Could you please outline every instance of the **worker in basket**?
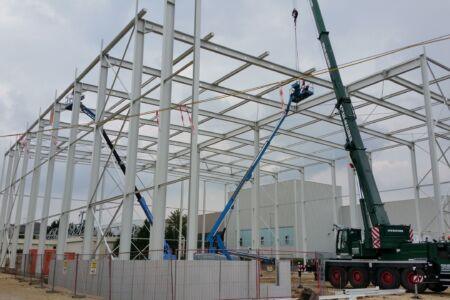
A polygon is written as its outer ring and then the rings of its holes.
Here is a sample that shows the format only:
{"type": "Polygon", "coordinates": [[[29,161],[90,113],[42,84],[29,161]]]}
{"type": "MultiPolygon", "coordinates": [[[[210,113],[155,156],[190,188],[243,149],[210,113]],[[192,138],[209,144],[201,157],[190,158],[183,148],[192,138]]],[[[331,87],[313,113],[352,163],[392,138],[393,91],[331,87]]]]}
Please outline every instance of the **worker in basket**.
{"type": "Polygon", "coordinates": [[[292,102],[297,103],[298,103],[314,94],[313,88],[308,83],[307,85],[303,79],[301,84],[300,85],[300,81],[296,81],[293,85],[292,83],[291,92],[292,102]]]}

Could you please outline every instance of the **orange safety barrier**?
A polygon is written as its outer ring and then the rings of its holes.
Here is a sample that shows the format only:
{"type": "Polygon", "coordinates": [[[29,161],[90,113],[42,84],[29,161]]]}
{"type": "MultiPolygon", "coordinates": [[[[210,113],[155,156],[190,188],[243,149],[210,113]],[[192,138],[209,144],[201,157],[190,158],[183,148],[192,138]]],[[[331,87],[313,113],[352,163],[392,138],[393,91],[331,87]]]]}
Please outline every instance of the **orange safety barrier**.
{"type": "Polygon", "coordinates": [[[75,252],[65,252],[64,254],[64,258],[67,260],[75,260],[75,254],[76,256],[75,252]]]}
{"type": "Polygon", "coordinates": [[[55,257],[56,251],[55,249],[47,249],[45,250],[44,251],[44,256],[42,270],[42,274],[46,276],[49,274],[49,270],[50,264],[53,258],[55,257]]]}
{"type": "Polygon", "coordinates": [[[30,274],[35,274],[36,269],[37,257],[37,249],[30,249],[29,251],[29,255],[28,272],[30,274]]]}

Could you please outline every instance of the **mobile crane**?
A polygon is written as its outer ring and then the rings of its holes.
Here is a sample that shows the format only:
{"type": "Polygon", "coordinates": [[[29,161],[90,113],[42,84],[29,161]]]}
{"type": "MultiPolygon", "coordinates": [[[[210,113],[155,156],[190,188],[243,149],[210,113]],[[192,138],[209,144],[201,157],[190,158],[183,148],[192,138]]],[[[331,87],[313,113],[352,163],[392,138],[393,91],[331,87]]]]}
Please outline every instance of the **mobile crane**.
{"type": "Polygon", "coordinates": [[[414,286],[417,282],[419,292],[423,292],[427,288],[436,292],[444,291],[450,284],[450,242],[440,241],[413,243],[411,227],[407,225],[392,225],[384,208],[356,121],[355,111],[349,96],[342,82],[338,66],[334,55],[329,37],[329,33],[326,29],[318,2],[318,0],[309,0],[318,32],[321,44],[337,100],[336,107],[343,125],[346,138],[345,149],[349,152],[352,164],[357,174],[361,192],[360,206],[364,228],[363,236],[360,228],[337,228],[336,243],[336,259],[325,260],[325,276],[332,285],[337,288],[344,288],[349,281],[353,288],[366,288],[371,281],[383,289],[397,288],[401,284],[407,291],[414,291],[414,286]],[[423,278],[422,282],[418,283],[418,278],[423,278]]]}
{"type": "MultiPolygon", "coordinates": [[[[104,129],[102,129],[101,133],[105,141],[112,153],[115,159],[123,174],[125,175],[126,171],[126,166],[122,159],[115,149],[114,145],[104,129]]],[[[139,191],[137,187],[135,187],[135,196],[139,204],[144,212],[149,223],[151,226],[153,223],[153,216],[144,198],[139,191]]],[[[172,250],[167,242],[168,241],[164,241],[164,253],[163,257],[167,260],[176,259],[176,256],[172,252],[172,250]]],[[[87,107],[82,103],[80,103],[80,110],[91,119],[95,122],[96,114],[92,110],[87,107]]],[[[72,110],[72,102],[70,101],[63,107],[67,110],[72,110]]],[[[80,100],[84,100],[84,95],[82,95],[80,100]]]]}

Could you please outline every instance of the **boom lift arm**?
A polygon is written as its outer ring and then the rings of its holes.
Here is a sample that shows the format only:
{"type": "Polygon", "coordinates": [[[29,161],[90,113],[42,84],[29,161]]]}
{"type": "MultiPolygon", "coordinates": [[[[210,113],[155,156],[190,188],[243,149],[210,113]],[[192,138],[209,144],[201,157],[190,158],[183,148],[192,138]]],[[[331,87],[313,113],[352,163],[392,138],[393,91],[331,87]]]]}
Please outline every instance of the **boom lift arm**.
{"type": "Polygon", "coordinates": [[[207,240],[209,244],[209,252],[213,253],[218,252],[222,253],[228,260],[232,259],[231,255],[234,254],[241,257],[257,259],[261,259],[266,261],[270,261],[270,259],[250,254],[231,251],[226,248],[222,239],[218,233],[220,226],[224,221],[226,217],[233,209],[238,195],[245,183],[251,179],[255,169],[260,162],[267,149],[268,149],[274,137],[277,135],[278,131],[289,113],[292,102],[297,103],[305,99],[313,94],[308,85],[302,85],[297,81],[292,86],[289,100],[280,118],[273,131],[253,161],[228,201],[224,209],[214,224],[207,237],[207,240]],[[215,248],[215,244],[217,244],[217,249],[215,248]]]}
{"type": "MultiPolygon", "coordinates": [[[[125,176],[126,168],[125,164],[115,149],[113,144],[109,137],[104,129],[102,129],[102,135],[104,139],[110,150],[111,150],[116,161],[125,176]]],[[[137,187],[135,187],[135,195],[137,200],[145,214],[150,225],[153,225],[153,216],[144,198],[139,191],[137,187]]],[[[94,112],[90,109],[86,107],[83,103],[80,103],[80,110],[84,113],[90,118],[95,121],[96,116],[94,112]]],[[[172,259],[173,257],[172,251],[166,240],[164,242],[164,259],[172,259]]],[[[68,103],[64,108],[68,110],[72,110],[72,103],[68,103]]]]}

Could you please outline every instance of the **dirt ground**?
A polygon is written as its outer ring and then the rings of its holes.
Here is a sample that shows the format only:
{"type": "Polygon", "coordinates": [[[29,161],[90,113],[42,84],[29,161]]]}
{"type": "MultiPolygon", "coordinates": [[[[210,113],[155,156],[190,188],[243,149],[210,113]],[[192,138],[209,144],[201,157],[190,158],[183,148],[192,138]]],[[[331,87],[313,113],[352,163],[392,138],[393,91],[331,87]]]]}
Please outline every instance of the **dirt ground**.
{"type": "MultiPolygon", "coordinates": [[[[57,300],[73,299],[71,293],[62,291],[55,294],[46,293],[47,289],[38,288],[36,285],[30,285],[29,282],[21,282],[12,275],[0,273],[0,300],[57,300]]],[[[97,299],[97,298],[86,297],[85,299],[90,300],[97,299]]]]}
{"type": "MultiPolygon", "coordinates": [[[[302,286],[310,288],[316,292],[318,291],[317,284],[312,273],[304,273],[302,276],[302,286]]],[[[421,299],[450,299],[450,287],[445,292],[441,293],[433,293],[428,291],[420,295],[421,299]]],[[[388,299],[401,300],[412,299],[413,294],[409,293],[407,293],[400,295],[392,295],[381,297],[366,297],[363,299],[371,299],[375,300],[388,299]]],[[[293,272],[291,277],[292,285],[292,296],[297,298],[300,296],[302,289],[297,288],[298,284],[298,277],[296,272],[293,272]]],[[[325,285],[323,288],[327,294],[334,294],[335,290],[329,283],[325,283],[325,285]]]]}

